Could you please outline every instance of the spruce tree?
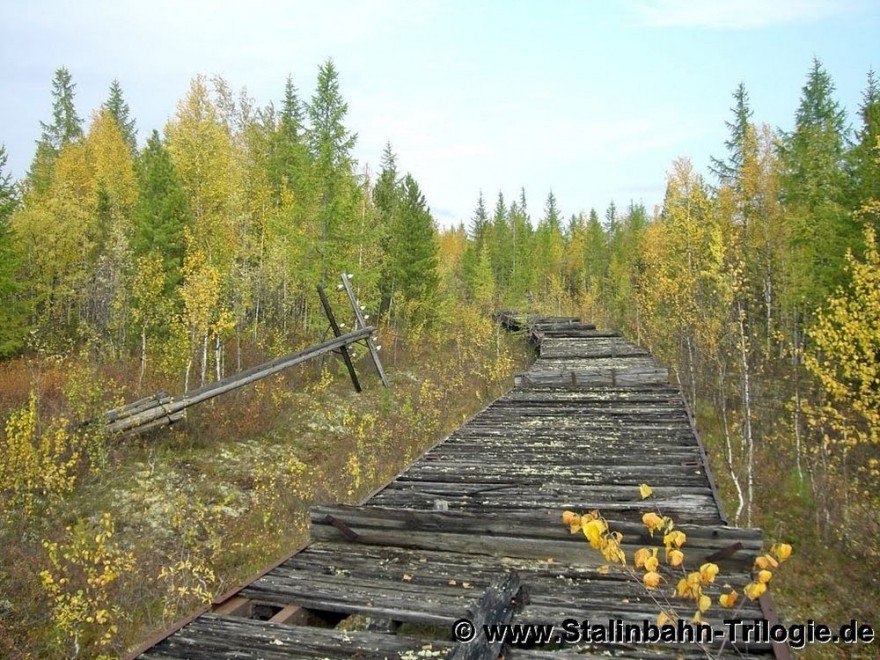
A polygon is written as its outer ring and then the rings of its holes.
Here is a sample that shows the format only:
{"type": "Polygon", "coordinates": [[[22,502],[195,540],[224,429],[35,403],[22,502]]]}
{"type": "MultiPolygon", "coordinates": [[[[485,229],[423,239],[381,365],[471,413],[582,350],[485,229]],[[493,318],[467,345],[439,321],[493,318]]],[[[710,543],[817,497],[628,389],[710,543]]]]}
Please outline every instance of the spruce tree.
{"type": "MultiPolygon", "coordinates": [[[[880,83],[874,71],[870,70],[859,113],[862,125],[856,133],[856,143],[850,153],[849,157],[852,186],[850,208],[854,210],[862,209],[870,200],[880,200],[880,83]]],[[[866,216],[866,220],[873,223],[876,230],[880,230],[880,214],[876,213],[866,216]]]]}
{"type": "Polygon", "coordinates": [[[310,187],[308,165],[309,159],[305,142],[304,109],[291,76],[288,76],[285,83],[284,94],[280,111],[277,117],[277,123],[274,127],[271,149],[269,178],[276,195],[276,203],[280,203],[283,191],[292,191],[298,213],[304,216],[311,191],[310,187]]]}
{"type": "Polygon", "coordinates": [[[722,184],[736,187],[745,159],[744,152],[753,112],[749,104],[749,98],[744,83],[740,82],[733,94],[734,106],[731,110],[734,116],[733,121],[724,122],[731,134],[724,144],[728,151],[728,155],[726,159],[712,157],[710,161],[710,170],[719,180],[722,184]]]}
{"type": "Polygon", "coordinates": [[[381,158],[381,170],[377,181],[372,193],[373,204],[377,214],[380,229],[379,236],[380,247],[383,254],[382,278],[380,284],[381,299],[380,308],[383,312],[388,310],[390,306],[395,284],[392,261],[390,257],[393,251],[391,244],[397,224],[397,219],[401,209],[401,184],[397,170],[396,157],[389,142],[387,142],[381,158]]]}
{"type": "Polygon", "coordinates": [[[438,266],[438,248],[436,228],[424,196],[414,178],[408,173],[401,183],[400,211],[396,216],[389,245],[389,270],[393,278],[394,290],[412,311],[409,320],[418,323],[429,322],[435,318],[436,297],[439,285],[438,266]]]}
{"type": "Polygon", "coordinates": [[[317,217],[318,260],[321,278],[327,282],[341,269],[350,267],[351,261],[347,248],[353,243],[355,209],[359,206],[360,195],[353,177],[354,162],[351,153],[357,138],[356,134],[349,132],[344,123],[349,107],[340,94],[338,74],[332,60],[328,60],[319,69],[316,91],[308,108],[310,127],[307,142],[314,165],[314,185],[318,208],[317,217]]]}
{"type": "Polygon", "coordinates": [[[845,112],[833,97],[834,86],[830,77],[818,60],[814,59],[796,114],[796,129],[783,138],[781,156],[782,166],[781,197],[794,227],[793,237],[795,280],[803,285],[799,295],[805,304],[805,314],[811,314],[842,279],[845,253],[861,241],[860,233],[844,207],[847,188],[844,168],[846,123],[845,112]]]}
{"type": "Polygon", "coordinates": [[[82,121],[75,111],[75,84],[70,73],[65,66],[55,70],[52,86],[52,121],[48,123],[40,122],[43,131],[41,140],[57,153],[66,145],[82,136],[82,121]]]}
{"type": "Polygon", "coordinates": [[[135,215],[135,225],[132,248],[136,257],[155,253],[161,256],[164,267],[166,282],[166,292],[170,293],[180,281],[185,250],[184,229],[190,222],[187,198],[169,153],[163,144],[158,133],[154,130],[141,153],[137,166],[139,197],[135,215]]]}
{"type": "Polygon", "coordinates": [[[111,113],[126,143],[131,150],[133,155],[136,151],[136,137],[137,131],[135,121],[130,115],[130,109],[128,104],[124,98],[121,86],[118,80],[114,79],[111,83],[108,101],[104,102],[104,107],[111,113]]]}
{"type": "MultiPolygon", "coordinates": [[[[468,241],[462,261],[462,270],[464,279],[468,286],[469,292],[473,294],[473,286],[475,279],[477,267],[484,247],[489,248],[486,244],[486,235],[488,230],[489,222],[482,190],[480,190],[476,207],[468,228],[468,241]]],[[[487,250],[487,259],[489,259],[487,250]]]]}
{"type": "Polygon", "coordinates": [[[496,205],[493,215],[492,222],[489,233],[489,241],[490,253],[493,269],[493,274],[498,290],[504,291],[508,290],[513,264],[513,256],[511,234],[508,212],[502,192],[499,191],[496,205]]]}
{"type": "Polygon", "coordinates": [[[352,164],[351,152],[356,142],[357,135],[348,131],[343,123],[348,111],[348,104],[343,100],[339,88],[339,77],[332,60],[328,59],[319,69],[316,91],[308,108],[308,115],[310,123],[309,144],[313,156],[318,162],[323,172],[342,169],[349,170],[352,164]]]}
{"type": "Polygon", "coordinates": [[[52,119],[49,123],[41,122],[42,136],[37,142],[37,149],[28,174],[28,183],[31,188],[44,191],[49,184],[52,167],[62,148],[82,137],[82,122],[75,110],[75,87],[70,72],[63,66],[55,71],[52,83],[52,119]]]}

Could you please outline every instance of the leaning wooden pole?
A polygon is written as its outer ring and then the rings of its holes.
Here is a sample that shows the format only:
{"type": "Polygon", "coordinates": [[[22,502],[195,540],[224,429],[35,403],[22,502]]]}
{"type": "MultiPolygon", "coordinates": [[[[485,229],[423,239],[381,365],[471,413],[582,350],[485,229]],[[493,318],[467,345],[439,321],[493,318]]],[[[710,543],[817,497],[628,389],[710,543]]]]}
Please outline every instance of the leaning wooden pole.
{"type": "MultiPolygon", "coordinates": [[[[356,322],[357,326],[361,328],[366,327],[366,320],[362,312],[357,299],[351,286],[349,275],[342,273],[341,280],[355,314],[356,322]]],[[[370,353],[373,362],[384,386],[389,389],[390,384],[385,373],[378,354],[378,350],[371,336],[366,338],[366,343],[370,353]]]]}
{"type": "Polygon", "coordinates": [[[345,334],[299,352],[288,355],[230,376],[188,393],[177,399],[171,398],[152,407],[119,419],[117,411],[110,411],[107,415],[108,421],[107,430],[113,433],[133,432],[142,430],[146,427],[153,428],[180,419],[182,410],[194,405],[274,374],[292,366],[367,338],[375,331],[375,327],[364,327],[353,332],[345,334]]]}
{"type": "MultiPolygon", "coordinates": [[[[323,307],[332,329],[336,337],[342,336],[341,330],[337,322],[331,306],[322,285],[318,285],[317,290],[323,307]]],[[[360,393],[362,391],[347,345],[342,345],[339,350],[341,354],[356,392],[360,393]]]]}

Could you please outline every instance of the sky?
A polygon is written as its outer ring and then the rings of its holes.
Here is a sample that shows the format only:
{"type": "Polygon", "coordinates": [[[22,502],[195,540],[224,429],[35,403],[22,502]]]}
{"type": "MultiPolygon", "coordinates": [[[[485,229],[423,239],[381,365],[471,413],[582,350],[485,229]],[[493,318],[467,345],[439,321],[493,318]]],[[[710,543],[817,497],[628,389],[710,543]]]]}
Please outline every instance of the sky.
{"type": "Polygon", "coordinates": [[[666,177],[674,158],[688,157],[705,173],[710,156],[723,156],[733,90],[742,81],[749,92],[755,120],[791,131],[801,91],[814,56],[825,66],[854,127],[869,68],[880,71],[880,0],[448,0],[201,1],[5,0],[0,23],[0,144],[5,144],[13,177],[26,174],[44,121],[51,119],[51,81],[56,68],[66,65],[76,84],[77,113],[86,120],[106,99],[111,81],[118,78],[137,124],[140,145],[154,128],[163,131],[196,74],[223,76],[234,90],[244,87],[258,105],[279,104],[289,74],[305,100],[312,96],[319,65],[331,57],[339,71],[341,96],[350,104],[346,124],[358,137],[354,154],[360,167],[377,171],[384,144],[390,141],[401,170],[413,173],[441,227],[469,221],[481,190],[491,210],[500,191],[509,202],[524,188],[533,222],[541,215],[551,189],[564,216],[596,208],[601,215],[612,200],[620,207],[642,202],[650,211],[662,201],[666,177]]]}

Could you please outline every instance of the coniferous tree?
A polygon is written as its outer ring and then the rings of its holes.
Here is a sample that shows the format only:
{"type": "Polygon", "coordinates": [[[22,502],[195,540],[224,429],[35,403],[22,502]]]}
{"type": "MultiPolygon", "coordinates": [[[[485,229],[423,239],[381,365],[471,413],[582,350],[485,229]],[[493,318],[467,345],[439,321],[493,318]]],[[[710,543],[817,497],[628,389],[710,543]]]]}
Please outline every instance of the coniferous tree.
{"type": "Polygon", "coordinates": [[[10,174],[5,172],[7,160],[5,146],[0,145],[0,357],[12,354],[21,347],[24,334],[25,320],[25,309],[20,296],[22,289],[16,278],[18,263],[18,258],[10,225],[10,219],[18,204],[18,196],[10,174]]]}
{"type": "Polygon", "coordinates": [[[435,318],[436,297],[439,283],[438,270],[438,248],[436,228],[424,196],[414,178],[408,173],[402,180],[399,212],[396,216],[389,243],[388,269],[393,279],[393,289],[410,311],[408,320],[416,323],[429,322],[435,318]]]}
{"type": "Polygon", "coordinates": [[[509,210],[510,242],[511,246],[510,283],[506,303],[512,306],[521,306],[525,304],[529,293],[534,288],[534,270],[533,229],[529,221],[526,208],[525,193],[522,189],[519,201],[512,203],[509,210]]]}
{"type": "Polygon", "coordinates": [[[270,167],[270,179],[276,191],[276,196],[280,196],[282,189],[293,192],[298,212],[303,213],[310,187],[308,179],[308,156],[305,142],[304,109],[291,75],[285,81],[284,95],[280,111],[277,117],[277,125],[274,135],[272,163],[270,167]]]}
{"type": "Polygon", "coordinates": [[[749,104],[749,98],[744,83],[740,82],[733,94],[735,104],[731,111],[734,116],[733,121],[725,122],[731,136],[724,143],[728,151],[728,155],[726,159],[712,157],[710,163],[710,169],[722,184],[733,185],[738,181],[740,171],[745,161],[745,150],[748,131],[751,124],[751,119],[753,112],[749,104]]]}
{"type": "Polygon", "coordinates": [[[810,316],[842,278],[845,252],[861,240],[858,230],[844,206],[846,187],[844,163],[846,123],[845,112],[833,97],[834,85],[818,59],[814,59],[797,109],[795,130],[784,137],[781,155],[782,164],[781,197],[794,226],[793,237],[795,279],[799,286],[795,296],[804,307],[803,314],[810,316]]]}
{"type": "Polygon", "coordinates": [[[318,210],[318,246],[321,278],[328,282],[335,272],[346,267],[350,262],[347,248],[352,242],[353,222],[358,196],[352,173],[354,163],[351,152],[358,137],[343,125],[349,106],[343,99],[339,89],[339,77],[332,60],[328,60],[319,69],[316,91],[308,108],[310,127],[308,138],[309,150],[314,163],[314,179],[316,187],[318,210]]]}
{"type": "MultiPolygon", "coordinates": [[[[880,200],[880,137],[880,81],[872,69],[868,74],[868,80],[859,111],[861,126],[856,133],[856,142],[849,156],[853,192],[852,190],[850,208],[860,210],[871,200],[880,200]]],[[[880,230],[880,214],[875,213],[863,213],[866,221],[873,224],[875,230],[880,230]]]]}
{"type": "Polygon", "coordinates": [[[536,232],[536,258],[537,282],[539,293],[557,296],[562,292],[562,276],[565,244],[561,224],[561,215],[554,195],[552,191],[548,195],[545,206],[545,213],[538,225],[536,232]]]}
{"type": "Polygon", "coordinates": [[[482,191],[480,189],[476,208],[470,224],[469,231],[470,238],[477,243],[481,243],[485,237],[485,232],[488,226],[488,216],[482,191]]]}
{"type": "MultiPolygon", "coordinates": [[[[486,244],[489,221],[482,190],[480,190],[477,203],[468,230],[468,242],[462,262],[463,277],[468,287],[469,293],[473,296],[476,271],[483,248],[486,244]]],[[[487,246],[487,260],[489,254],[487,246]]]]}
{"type": "Polygon", "coordinates": [[[76,113],[75,102],[75,84],[70,73],[65,66],[55,70],[52,86],[52,121],[48,123],[40,122],[43,131],[41,141],[57,154],[63,147],[82,136],[82,121],[76,113]]]}
{"type": "Polygon", "coordinates": [[[397,168],[396,155],[393,151],[390,142],[387,142],[380,161],[381,170],[373,191],[373,202],[385,225],[391,225],[400,198],[399,187],[400,182],[397,168]]]}
{"type": "Polygon", "coordinates": [[[395,238],[393,233],[398,222],[398,216],[401,210],[401,185],[397,168],[396,155],[393,151],[390,142],[387,142],[380,161],[381,168],[379,176],[372,192],[372,199],[378,219],[380,230],[379,241],[384,260],[382,267],[382,277],[380,285],[381,299],[380,309],[384,312],[388,310],[391,303],[395,284],[392,262],[390,258],[393,249],[390,245],[395,238]]]}
{"type": "Polygon", "coordinates": [[[64,67],[59,67],[54,74],[52,84],[52,118],[50,122],[40,122],[42,132],[41,137],[37,142],[36,152],[28,174],[28,184],[32,189],[44,190],[49,184],[52,167],[62,148],[82,137],[82,122],[75,110],[75,84],[69,71],[64,67]]]}
{"type": "Polygon", "coordinates": [[[163,263],[166,293],[170,294],[180,282],[185,250],[184,232],[191,220],[186,196],[169,153],[161,141],[158,131],[154,130],[148,139],[137,163],[137,171],[139,194],[134,220],[132,248],[136,257],[156,253],[163,263]]]}
{"type": "Polygon", "coordinates": [[[489,237],[490,256],[492,263],[493,274],[499,291],[506,291],[509,287],[513,261],[511,231],[508,212],[502,192],[499,191],[498,197],[492,220],[491,226],[488,233],[489,237]]]}
{"type": "Polygon", "coordinates": [[[130,115],[130,109],[128,104],[124,98],[121,86],[118,80],[114,79],[111,83],[108,100],[104,103],[104,107],[111,113],[126,143],[134,156],[137,148],[136,141],[136,136],[137,132],[135,120],[130,115]]]}

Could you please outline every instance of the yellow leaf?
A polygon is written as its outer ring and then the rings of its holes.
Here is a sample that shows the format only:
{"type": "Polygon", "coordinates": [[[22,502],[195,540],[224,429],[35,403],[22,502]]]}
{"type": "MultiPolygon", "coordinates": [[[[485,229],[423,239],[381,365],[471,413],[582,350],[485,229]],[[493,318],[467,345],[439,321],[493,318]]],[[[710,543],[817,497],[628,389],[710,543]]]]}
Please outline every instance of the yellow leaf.
{"type": "Polygon", "coordinates": [[[687,579],[682,578],[678,581],[676,592],[679,597],[686,597],[690,592],[690,586],[687,579]]]}
{"type": "Polygon", "coordinates": [[[646,499],[651,496],[653,492],[652,488],[648,485],[643,483],[639,486],[640,494],[642,499],[646,499]]]}
{"type": "Polygon", "coordinates": [[[647,572],[652,572],[656,571],[659,565],[659,561],[656,556],[652,556],[644,561],[644,566],[647,572]]]}
{"type": "Polygon", "coordinates": [[[766,591],[767,588],[765,583],[759,582],[752,582],[744,588],[745,595],[752,601],[756,600],[762,596],[766,591]]]}
{"type": "Polygon", "coordinates": [[[601,535],[608,529],[602,519],[594,519],[582,526],[583,532],[593,548],[597,549],[601,549],[601,535]]]}
{"type": "Polygon", "coordinates": [[[673,567],[677,567],[681,565],[684,559],[684,554],[679,550],[675,549],[668,552],[667,558],[669,565],[673,567]]]}
{"type": "Polygon", "coordinates": [[[668,549],[674,546],[678,548],[682,547],[686,542],[686,535],[679,530],[672,530],[664,536],[664,544],[668,549]]]}
{"type": "Polygon", "coordinates": [[[661,611],[657,618],[657,627],[661,627],[669,623],[671,623],[671,619],[669,617],[665,612],[661,611]]]}
{"type": "Polygon", "coordinates": [[[652,536],[654,532],[662,528],[664,524],[664,520],[654,512],[648,512],[643,515],[642,520],[652,536]]]}
{"type": "Polygon", "coordinates": [[[699,599],[698,606],[700,612],[704,612],[711,607],[711,598],[706,595],[702,595],[699,599]]]}
{"type": "Polygon", "coordinates": [[[715,577],[719,571],[719,567],[713,563],[705,563],[700,568],[700,579],[703,584],[710,584],[714,582],[715,577]]]}
{"type": "Polygon", "coordinates": [[[756,568],[763,570],[763,569],[774,568],[774,569],[778,567],[778,563],[774,557],[768,554],[767,554],[757,557],[754,564],[756,568]]]}
{"type": "Polygon", "coordinates": [[[792,552],[792,546],[788,544],[784,543],[773,544],[775,545],[771,549],[771,553],[777,558],[780,563],[783,562],[789,558],[792,552]]]}
{"type": "Polygon", "coordinates": [[[634,564],[636,568],[640,568],[644,566],[647,559],[651,556],[650,551],[646,548],[641,548],[634,553],[633,560],[634,564]]]}
{"type": "Polygon", "coordinates": [[[643,577],[643,582],[646,588],[651,589],[657,588],[662,580],[662,576],[656,572],[652,571],[646,573],[643,577]]]}
{"type": "Polygon", "coordinates": [[[580,521],[580,516],[574,512],[569,510],[567,510],[562,513],[562,524],[570,526],[574,520],[580,521]]]}
{"type": "Polygon", "coordinates": [[[771,571],[767,570],[761,570],[757,576],[757,581],[766,584],[771,580],[773,575],[771,571]]]}
{"type": "Polygon", "coordinates": [[[719,603],[722,607],[727,608],[733,608],[738,598],[738,593],[733,590],[727,594],[721,594],[719,597],[719,603]]]}

